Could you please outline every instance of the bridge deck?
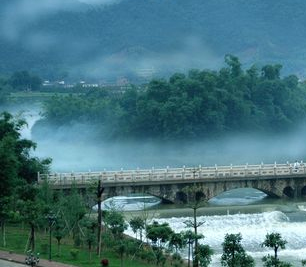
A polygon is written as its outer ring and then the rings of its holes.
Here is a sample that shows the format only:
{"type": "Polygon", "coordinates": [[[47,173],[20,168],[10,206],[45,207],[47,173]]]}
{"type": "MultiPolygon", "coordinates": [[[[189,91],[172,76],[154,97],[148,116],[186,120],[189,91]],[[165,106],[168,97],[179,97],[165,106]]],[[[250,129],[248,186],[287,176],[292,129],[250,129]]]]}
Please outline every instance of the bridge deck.
{"type": "Polygon", "coordinates": [[[279,178],[301,176],[306,173],[306,165],[301,163],[297,169],[291,164],[278,164],[273,164],[247,165],[231,166],[217,166],[205,167],[201,166],[195,167],[171,168],[159,169],[149,169],[143,170],[139,169],[135,170],[106,171],[98,172],[83,172],[61,173],[38,174],[38,183],[42,183],[46,178],[50,185],[59,187],[63,186],[64,187],[72,184],[83,185],[91,184],[96,181],[101,180],[104,186],[111,186],[117,184],[127,185],[129,184],[146,183],[155,184],[169,182],[190,182],[194,180],[206,179],[210,181],[224,179],[245,179],[264,178],[271,179],[272,177],[279,178]]]}

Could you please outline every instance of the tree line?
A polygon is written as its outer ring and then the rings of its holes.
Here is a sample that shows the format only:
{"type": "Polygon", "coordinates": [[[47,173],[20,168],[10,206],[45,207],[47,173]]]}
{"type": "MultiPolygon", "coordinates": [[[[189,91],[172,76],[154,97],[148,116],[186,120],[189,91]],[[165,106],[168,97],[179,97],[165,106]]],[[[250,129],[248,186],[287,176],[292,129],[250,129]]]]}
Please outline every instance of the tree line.
{"type": "Polygon", "coordinates": [[[56,126],[67,125],[77,122],[92,124],[96,126],[98,135],[104,138],[122,138],[181,139],[200,138],[244,131],[249,132],[270,132],[287,131],[305,119],[306,111],[305,99],[306,93],[305,87],[300,83],[295,75],[281,77],[281,65],[266,65],[259,69],[255,65],[243,70],[239,58],[229,54],[225,58],[225,66],[218,71],[206,70],[190,70],[187,74],[175,73],[168,79],[153,79],[146,85],[140,88],[135,87],[120,94],[116,94],[108,90],[92,90],[81,96],[73,95],[64,97],[58,96],[48,100],[44,106],[44,118],[40,125],[51,124],[56,126]]]}

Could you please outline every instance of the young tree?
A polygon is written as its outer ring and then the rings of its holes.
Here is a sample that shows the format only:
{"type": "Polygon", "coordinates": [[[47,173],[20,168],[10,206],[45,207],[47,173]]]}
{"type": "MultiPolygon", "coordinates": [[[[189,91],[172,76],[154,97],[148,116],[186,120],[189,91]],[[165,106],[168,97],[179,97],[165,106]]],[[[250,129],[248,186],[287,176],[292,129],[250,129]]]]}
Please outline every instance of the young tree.
{"type": "Polygon", "coordinates": [[[53,236],[56,238],[57,242],[57,254],[60,258],[61,254],[61,248],[60,250],[61,241],[65,236],[67,233],[67,231],[64,220],[62,217],[57,217],[55,223],[53,232],[53,236]]]}
{"type": "Polygon", "coordinates": [[[89,260],[91,263],[92,259],[92,249],[96,243],[96,234],[97,224],[96,220],[94,220],[88,217],[84,217],[81,221],[80,223],[83,227],[84,231],[83,230],[84,235],[83,237],[88,246],[89,256],[89,260]]]}
{"type": "MultiPolygon", "coordinates": [[[[193,220],[189,220],[185,222],[186,226],[194,229],[194,246],[193,261],[193,265],[194,267],[198,267],[199,266],[198,251],[198,240],[202,238],[203,237],[202,235],[198,235],[198,227],[199,227],[204,224],[204,221],[200,222],[197,221],[197,210],[202,207],[206,205],[206,201],[205,197],[202,193],[200,187],[199,189],[195,183],[194,185],[184,188],[184,192],[186,193],[189,207],[193,210],[193,220]]],[[[194,181],[198,170],[195,167],[193,171],[194,181]]]]}
{"type": "Polygon", "coordinates": [[[63,219],[65,219],[66,224],[68,227],[69,234],[73,233],[73,237],[77,244],[80,240],[80,236],[79,229],[80,231],[79,223],[84,217],[86,214],[86,208],[83,197],[78,193],[77,189],[74,184],[71,189],[70,193],[68,196],[62,197],[59,199],[59,204],[62,208],[63,219]]]}
{"type": "Polygon", "coordinates": [[[153,247],[156,258],[156,262],[157,266],[164,263],[165,261],[165,257],[162,250],[163,246],[169,241],[170,237],[173,233],[173,232],[168,223],[164,223],[160,224],[158,222],[154,221],[152,224],[148,225],[146,230],[147,234],[147,238],[151,240],[154,246],[155,247],[153,247]]]}
{"type": "Polygon", "coordinates": [[[221,257],[221,262],[222,266],[229,267],[251,267],[255,266],[254,261],[254,260],[251,256],[247,255],[244,249],[241,244],[242,237],[240,233],[238,234],[226,234],[224,242],[222,244],[223,249],[223,253],[221,257]]]}
{"type": "Polygon", "coordinates": [[[198,248],[198,257],[200,265],[200,267],[208,267],[211,261],[211,258],[213,254],[213,250],[211,249],[209,245],[206,245],[200,244],[198,248]]]}
{"type": "Polygon", "coordinates": [[[6,247],[6,221],[8,220],[15,215],[13,211],[14,209],[12,204],[14,201],[14,196],[12,195],[13,196],[0,198],[0,222],[2,238],[2,246],[5,247],[6,247]]]}
{"type": "Polygon", "coordinates": [[[123,267],[124,265],[124,260],[123,262],[124,254],[127,253],[128,247],[127,241],[123,239],[121,239],[115,246],[115,250],[116,250],[120,257],[120,267],[123,267]]]}
{"type": "Polygon", "coordinates": [[[173,232],[168,223],[164,223],[160,224],[158,222],[154,221],[152,224],[148,225],[147,226],[146,233],[147,231],[147,238],[151,240],[155,247],[160,248],[168,241],[173,233],[173,232]]]}
{"type": "Polygon", "coordinates": [[[184,237],[182,233],[175,233],[173,232],[170,236],[168,246],[172,251],[174,250],[177,255],[179,251],[179,250],[183,248],[186,244],[184,237]]]}
{"type": "Polygon", "coordinates": [[[279,248],[284,249],[287,242],[287,241],[282,238],[280,234],[281,233],[272,232],[274,233],[267,234],[265,240],[262,244],[263,247],[272,248],[273,248],[274,252],[274,256],[269,255],[264,257],[263,257],[262,261],[264,262],[264,266],[269,267],[273,266],[277,267],[282,266],[290,266],[290,264],[285,262],[280,261],[278,257],[278,250],[279,248]]]}
{"type": "Polygon", "coordinates": [[[179,253],[179,251],[187,245],[187,243],[184,237],[183,233],[175,233],[173,232],[170,237],[168,244],[168,248],[173,252],[174,250],[175,252],[172,256],[173,261],[173,265],[177,266],[181,266],[183,261],[181,256],[179,253]]]}
{"type": "Polygon", "coordinates": [[[114,210],[110,210],[112,211],[107,212],[105,216],[104,215],[104,220],[106,227],[108,227],[113,235],[114,238],[118,238],[121,239],[123,233],[127,228],[128,226],[124,219],[124,216],[120,213],[114,210]]]}
{"type": "Polygon", "coordinates": [[[191,257],[193,257],[193,255],[191,255],[191,254],[193,250],[193,245],[195,241],[196,237],[193,231],[189,230],[186,230],[188,231],[183,232],[183,236],[185,240],[188,245],[188,267],[190,267],[190,263],[191,257]]]}
{"type": "Polygon", "coordinates": [[[31,249],[33,253],[35,249],[35,230],[39,224],[42,219],[43,221],[44,215],[44,207],[43,202],[39,199],[37,197],[38,192],[36,188],[31,185],[25,185],[19,189],[23,191],[18,193],[20,198],[17,202],[17,206],[16,207],[21,218],[21,220],[29,224],[30,228],[30,237],[27,249],[31,249]]]}
{"type": "Polygon", "coordinates": [[[139,232],[140,239],[142,242],[142,232],[145,228],[145,222],[143,218],[142,220],[142,218],[138,216],[139,217],[135,217],[131,219],[129,223],[131,228],[132,228],[132,230],[136,235],[136,240],[137,238],[137,232],[139,232]]]}
{"type": "Polygon", "coordinates": [[[101,207],[102,199],[102,194],[104,190],[104,189],[101,184],[101,180],[98,181],[98,182],[96,194],[97,199],[98,211],[98,216],[97,221],[98,225],[97,238],[97,253],[100,257],[101,251],[101,241],[102,223],[102,211],[101,207]]]}

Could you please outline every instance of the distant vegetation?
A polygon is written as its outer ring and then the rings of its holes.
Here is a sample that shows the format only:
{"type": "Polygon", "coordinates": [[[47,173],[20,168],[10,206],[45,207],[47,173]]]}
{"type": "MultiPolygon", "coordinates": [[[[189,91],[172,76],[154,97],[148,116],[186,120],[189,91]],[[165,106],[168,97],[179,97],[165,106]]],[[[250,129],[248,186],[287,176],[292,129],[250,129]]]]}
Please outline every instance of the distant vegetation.
{"type": "Polygon", "coordinates": [[[265,65],[259,70],[254,66],[244,71],[238,58],[229,54],[225,58],[226,66],[218,71],[202,70],[190,70],[187,74],[175,73],[167,80],[162,79],[150,81],[146,88],[141,90],[131,89],[121,94],[115,94],[105,90],[93,90],[83,95],[57,96],[50,99],[44,105],[44,119],[37,126],[50,125],[58,127],[78,123],[95,125],[101,138],[136,138],[179,139],[200,138],[228,133],[245,131],[254,132],[258,131],[271,132],[288,130],[305,119],[306,115],[306,91],[299,83],[295,75],[280,77],[281,65],[265,65]]]}
{"type": "MultiPolygon", "coordinates": [[[[103,6],[93,6],[81,4],[70,7],[46,10],[39,11],[39,4],[33,10],[33,18],[29,18],[31,13],[30,8],[25,12],[18,10],[21,2],[17,0],[1,0],[2,7],[0,11],[0,25],[4,25],[0,35],[0,72],[9,73],[19,70],[27,69],[36,73],[45,79],[62,79],[68,75],[72,76],[73,72],[82,75],[88,66],[93,64],[93,69],[98,70],[97,76],[104,77],[113,75],[130,75],[127,70],[132,71],[139,60],[159,57],[163,55],[167,58],[181,53],[187,56],[186,63],[204,60],[211,57],[220,59],[226,53],[238,54],[247,64],[255,61],[262,64],[279,62],[286,63],[286,73],[305,73],[306,18],[303,11],[306,7],[306,2],[299,0],[285,0],[275,3],[270,1],[254,0],[245,1],[241,0],[232,1],[224,0],[214,1],[192,0],[187,1],[157,0],[140,1],[136,0],[123,0],[116,4],[103,6]],[[107,68],[106,60],[109,65],[119,60],[119,64],[107,68]],[[196,53],[192,54],[193,46],[200,46],[196,53]],[[13,11],[12,15],[5,13],[9,10],[13,11]],[[9,23],[4,19],[9,17],[9,23]],[[288,17],[295,18],[288,21],[288,17]],[[12,7],[7,9],[6,5],[12,7]]],[[[158,64],[157,68],[163,68],[167,61],[162,64],[158,64]]]]}

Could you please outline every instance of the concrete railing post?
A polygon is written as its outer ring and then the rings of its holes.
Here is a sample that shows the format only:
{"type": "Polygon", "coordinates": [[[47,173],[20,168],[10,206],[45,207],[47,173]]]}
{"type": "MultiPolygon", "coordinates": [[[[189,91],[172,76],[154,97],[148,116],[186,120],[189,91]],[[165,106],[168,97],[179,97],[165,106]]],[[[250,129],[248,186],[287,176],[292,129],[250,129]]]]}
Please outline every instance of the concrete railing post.
{"type": "Polygon", "coordinates": [[[199,165],[199,170],[198,174],[199,172],[198,176],[199,174],[199,179],[202,178],[202,167],[203,166],[199,165]]]}
{"type": "Polygon", "coordinates": [[[274,167],[274,175],[276,175],[276,171],[277,167],[276,161],[275,160],[274,167]]]}

